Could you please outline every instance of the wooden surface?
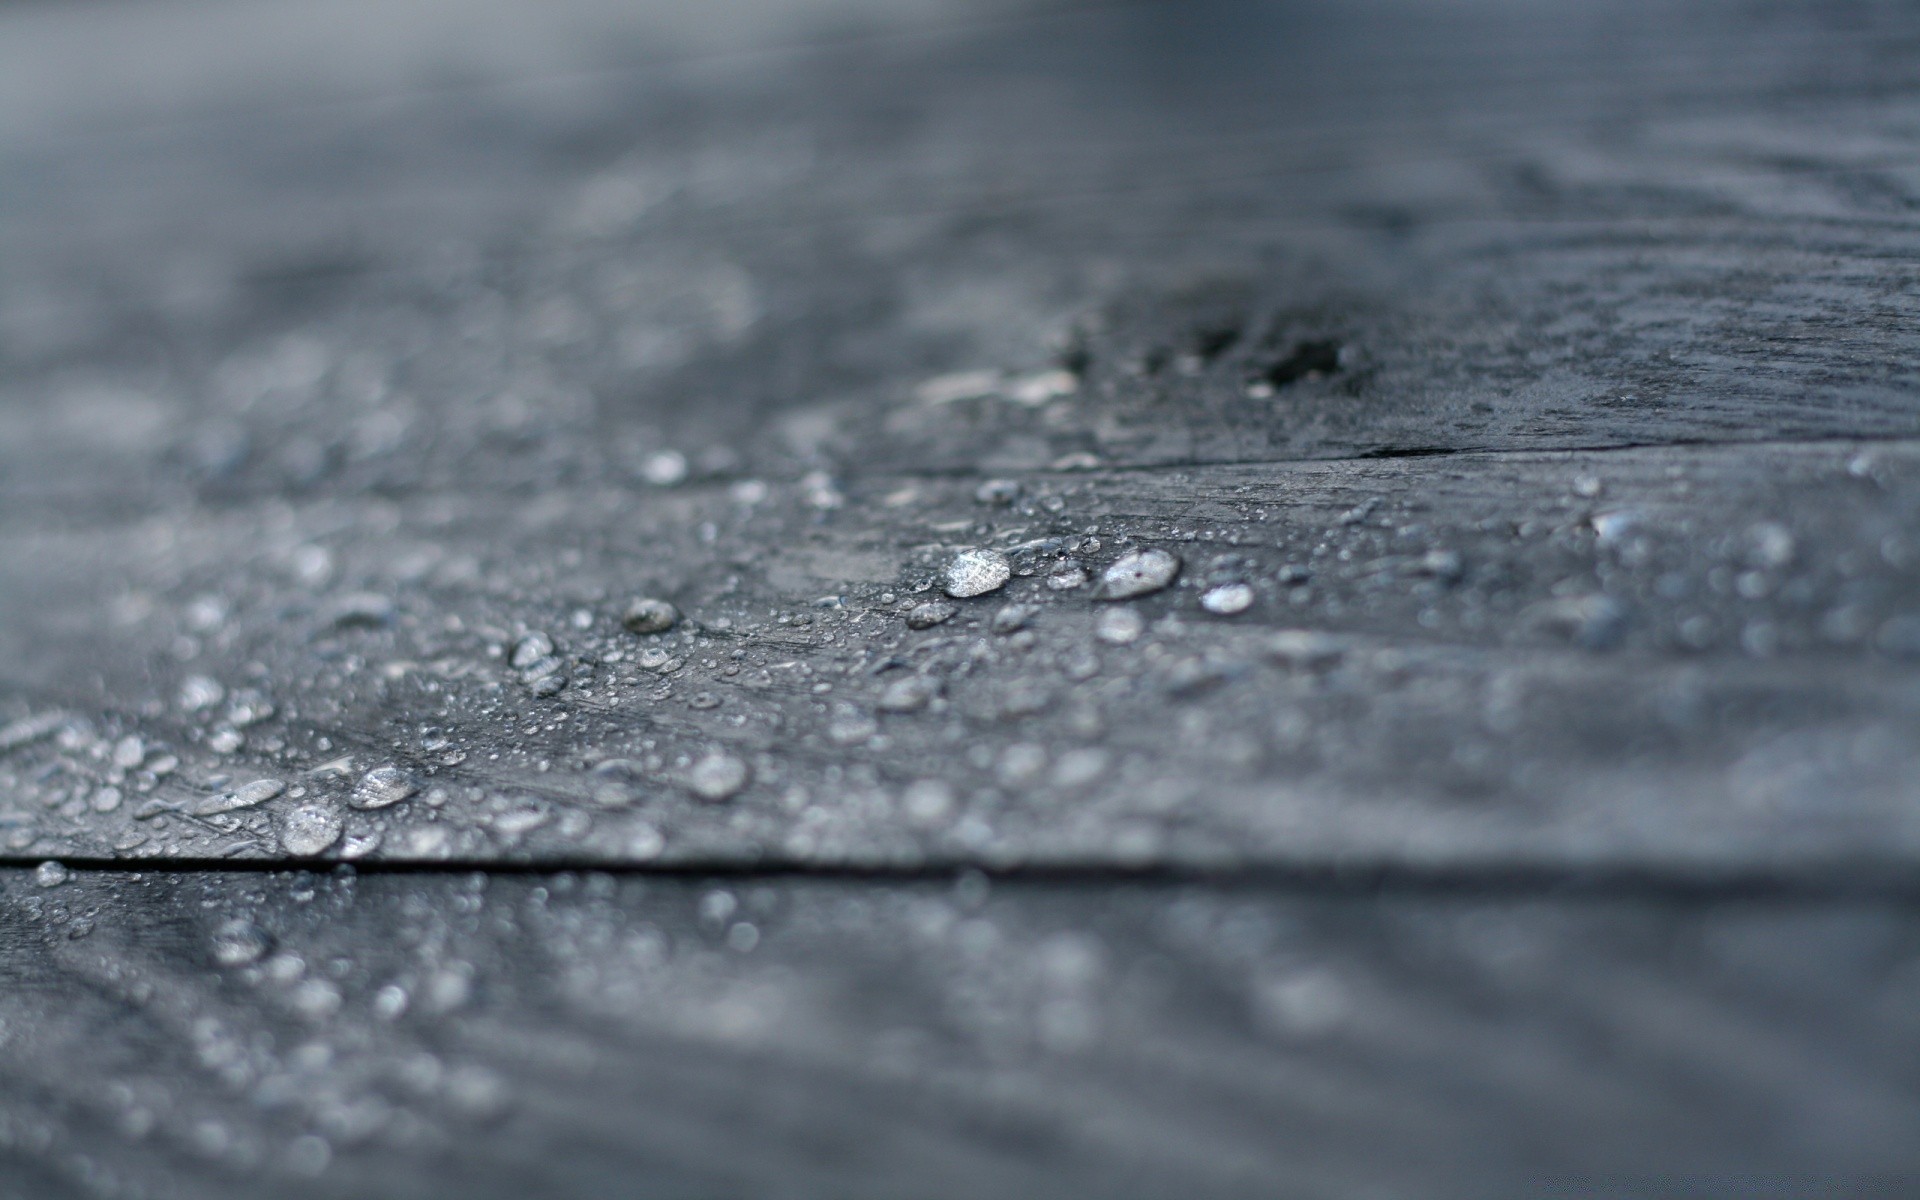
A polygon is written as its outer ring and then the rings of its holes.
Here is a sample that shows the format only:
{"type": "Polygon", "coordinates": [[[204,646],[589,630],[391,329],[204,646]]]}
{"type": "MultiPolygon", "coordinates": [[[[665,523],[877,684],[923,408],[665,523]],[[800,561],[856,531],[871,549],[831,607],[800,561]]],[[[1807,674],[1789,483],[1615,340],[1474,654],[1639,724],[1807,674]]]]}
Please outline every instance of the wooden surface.
{"type": "Polygon", "coordinates": [[[0,1195],[1708,1195],[1899,1194],[1915,1173],[1914,900],[1920,864],[1920,418],[1913,348],[1920,19],[1902,6],[1862,3],[1070,3],[745,0],[709,6],[360,3],[319,14],[272,0],[115,0],[0,8],[0,1195]],[[1100,573],[1136,549],[1178,558],[1169,587],[1102,599],[1100,573]],[[948,600],[948,564],[980,547],[1008,555],[1004,587],[948,600]],[[635,633],[621,618],[638,598],[672,602],[673,628],[635,633]]]}

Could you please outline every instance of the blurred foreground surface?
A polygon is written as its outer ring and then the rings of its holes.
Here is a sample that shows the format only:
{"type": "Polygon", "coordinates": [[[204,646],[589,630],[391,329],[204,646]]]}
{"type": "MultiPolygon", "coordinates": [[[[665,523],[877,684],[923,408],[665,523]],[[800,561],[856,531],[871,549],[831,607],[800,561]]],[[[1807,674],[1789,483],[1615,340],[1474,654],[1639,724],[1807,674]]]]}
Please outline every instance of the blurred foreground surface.
{"type": "Polygon", "coordinates": [[[1139,1195],[1860,1194],[1919,1174],[1920,415],[1914,347],[1920,14],[1876,3],[1025,3],[1018,0],[734,0],[710,5],[158,2],[0,8],[0,1161],[0,1195],[1139,1195]]]}

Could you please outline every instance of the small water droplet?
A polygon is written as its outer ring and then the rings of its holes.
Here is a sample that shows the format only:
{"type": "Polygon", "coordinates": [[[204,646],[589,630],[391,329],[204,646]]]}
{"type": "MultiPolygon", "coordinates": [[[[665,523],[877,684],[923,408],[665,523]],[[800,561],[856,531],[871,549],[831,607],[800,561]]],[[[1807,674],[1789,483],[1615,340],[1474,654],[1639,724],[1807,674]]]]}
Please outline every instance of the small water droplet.
{"type": "Polygon", "coordinates": [[[935,779],[924,779],[908,784],[901,796],[901,808],[910,819],[921,824],[936,824],[946,819],[955,807],[956,798],[952,787],[944,781],[935,779]]]}
{"type": "Polygon", "coordinates": [[[122,738],[115,744],[112,754],[112,761],[115,766],[125,770],[131,770],[139,767],[145,758],[146,752],[145,744],[141,738],[132,735],[122,738]]]}
{"type": "Polygon", "coordinates": [[[536,631],[525,636],[515,645],[508,664],[515,670],[525,671],[555,654],[555,645],[551,637],[543,632],[536,631]]]}
{"type": "Polygon", "coordinates": [[[253,781],[240,787],[202,802],[195,810],[197,816],[209,816],[255,806],[277,797],[285,791],[286,784],[278,779],[267,778],[253,781]]]}
{"type": "Polygon", "coordinates": [[[1115,645],[1126,645],[1137,641],[1145,631],[1146,623],[1141,614],[1130,608],[1114,608],[1103,612],[1096,623],[1095,636],[1105,642],[1115,645]]]}
{"type": "Polygon", "coordinates": [[[63,864],[57,861],[50,860],[41,863],[34,872],[35,883],[42,888],[50,888],[60,886],[69,880],[70,872],[63,864]]]}
{"type": "Polygon", "coordinates": [[[188,712],[204,711],[218,705],[226,696],[226,690],[220,683],[206,676],[194,675],[183,681],[178,697],[179,707],[188,712]]]}
{"type": "Polygon", "coordinates": [[[1787,566],[1792,562],[1797,549],[1796,540],[1790,530],[1777,522],[1760,522],[1748,529],[1748,562],[1753,568],[1764,570],[1778,570],[1787,566]]]}
{"type": "Polygon", "coordinates": [[[658,828],[648,823],[638,823],[630,829],[626,840],[627,852],[634,860],[645,862],[658,858],[665,848],[665,838],[658,828]]]}
{"type": "Polygon", "coordinates": [[[211,955],[218,965],[230,967],[246,965],[259,961],[272,949],[273,940],[267,932],[249,921],[237,918],[223,923],[213,932],[211,955]]]}
{"type": "Polygon", "coordinates": [[[641,464],[640,474],[645,481],[656,486],[671,487],[683,482],[688,476],[690,468],[686,456],[677,450],[665,450],[648,456],[641,464]]]}
{"type": "Polygon", "coordinates": [[[1005,389],[1005,394],[1016,403],[1028,406],[1039,406],[1054,399],[1074,394],[1079,389],[1079,379],[1073,372],[1062,369],[1053,369],[1036,373],[1011,382],[1005,389]]]}
{"type": "Polygon", "coordinates": [[[726,754],[713,754],[701,759],[687,774],[687,785],[696,797],[704,801],[717,803],[730,799],[744,789],[750,777],[749,768],[745,762],[726,754]]]}
{"type": "Polygon", "coordinates": [[[1171,584],[1180,571],[1181,559],[1169,552],[1155,547],[1125,553],[1102,573],[1099,596],[1103,599],[1114,600],[1141,596],[1162,590],[1171,584]]]}
{"type": "Polygon", "coordinates": [[[990,593],[1003,587],[1011,578],[1012,570],[1011,562],[1005,554],[989,548],[977,548],[960,551],[946,567],[944,586],[947,595],[956,598],[970,598],[990,593]]]}
{"type": "Polygon", "coordinates": [[[1226,583],[1208,589],[1201,597],[1201,605],[1206,611],[1218,615],[1235,615],[1243,613],[1252,606],[1255,596],[1252,587],[1245,583],[1226,583]]]}
{"type": "Polygon", "coordinates": [[[1027,627],[1037,612],[1034,606],[1014,604],[1003,607],[994,614],[990,626],[993,632],[999,634],[1010,634],[1015,633],[1027,627]]]}
{"type": "Polygon", "coordinates": [[[937,601],[929,601],[916,606],[907,613],[905,621],[909,629],[922,630],[934,627],[952,618],[959,611],[953,604],[937,601]]]}
{"type": "Polygon", "coordinates": [[[327,624],[340,629],[379,629],[392,623],[396,610],[393,598],[377,593],[359,592],[341,596],[330,603],[325,610],[327,624]]]}
{"type": "Polygon", "coordinates": [[[390,984],[383,987],[375,994],[372,1005],[373,1014],[381,1020],[394,1021],[404,1015],[410,1005],[411,997],[405,988],[397,984],[390,984]]]}
{"type": "Polygon", "coordinates": [[[974,495],[977,502],[999,506],[1011,505],[1019,496],[1021,489],[1018,482],[1005,479],[994,479],[983,482],[976,490],[974,495]]]}

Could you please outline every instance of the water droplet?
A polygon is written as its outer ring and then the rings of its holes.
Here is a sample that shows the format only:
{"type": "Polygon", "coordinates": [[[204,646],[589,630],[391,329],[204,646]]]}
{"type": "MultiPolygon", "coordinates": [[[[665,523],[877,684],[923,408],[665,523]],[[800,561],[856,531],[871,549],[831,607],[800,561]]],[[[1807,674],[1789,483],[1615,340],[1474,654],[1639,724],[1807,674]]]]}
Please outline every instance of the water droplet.
{"type": "Polygon", "coordinates": [[[208,739],[207,745],[215,754],[226,755],[235,754],[245,746],[246,736],[236,729],[224,727],[215,731],[208,739]]]}
{"type": "Polygon", "coordinates": [[[910,819],[921,824],[935,824],[947,818],[954,808],[956,800],[952,787],[942,780],[925,779],[909,784],[901,795],[901,808],[910,819]]]}
{"type": "Polygon", "coordinates": [[[146,753],[145,744],[141,738],[132,735],[122,738],[115,744],[112,754],[112,761],[115,766],[125,770],[131,770],[139,767],[144,760],[146,753]]]}
{"type": "Polygon", "coordinates": [[[68,719],[67,713],[51,712],[14,721],[0,729],[0,753],[9,752],[49,736],[64,726],[68,719]]]}
{"type": "Polygon", "coordinates": [[[249,921],[237,918],[223,923],[213,932],[211,956],[218,965],[230,967],[241,966],[259,961],[272,950],[273,940],[267,932],[249,921]]]}
{"type": "Polygon", "coordinates": [[[1776,570],[1789,566],[1797,549],[1795,536],[1785,526],[1774,522],[1761,522],[1748,529],[1748,563],[1755,569],[1776,570]]]}
{"type": "Polygon", "coordinates": [[[1236,615],[1248,611],[1256,597],[1252,587],[1245,583],[1226,583],[1208,589],[1201,597],[1201,605],[1206,611],[1218,615],[1236,615]]]}
{"type": "Polygon", "coordinates": [[[931,628],[948,620],[957,614],[958,610],[953,604],[937,601],[930,601],[916,606],[907,613],[905,620],[909,629],[920,630],[931,628]]]}
{"type": "Polygon", "coordinates": [[[289,999],[296,1010],[312,1020],[323,1020],[336,1014],[342,1005],[342,996],[338,987],[328,981],[320,979],[307,979],[295,986],[289,994],[289,999]]]}
{"type": "Polygon", "coordinates": [[[1005,554],[993,549],[978,548],[960,551],[946,568],[944,586],[947,595],[956,598],[970,598],[990,593],[1003,587],[1011,578],[1012,570],[1011,562],[1005,554]]]}
{"type": "Polygon", "coordinates": [[[209,816],[255,806],[277,797],[285,791],[286,784],[278,779],[267,778],[253,781],[233,790],[211,798],[201,803],[194,812],[199,816],[209,816]]]}
{"type": "Polygon", "coordinates": [[[542,632],[537,631],[527,635],[516,644],[509,659],[509,665],[516,670],[524,671],[553,656],[556,648],[550,636],[542,632]]]}
{"type": "Polygon", "coordinates": [[[49,888],[60,886],[69,880],[70,872],[63,864],[57,861],[50,860],[41,863],[34,872],[35,883],[40,887],[49,888]]]}
{"type": "Polygon", "coordinates": [[[372,1005],[373,1014],[381,1020],[394,1021],[404,1015],[410,1005],[411,997],[405,988],[397,984],[390,984],[383,987],[375,994],[372,1005]]]}
{"type": "Polygon", "coordinates": [[[829,739],[839,745],[854,745],[866,742],[879,732],[878,724],[873,717],[854,705],[842,704],[836,705],[827,729],[829,739]]]}
{"type": "Polygon", "coordinates": [[[684,481],[689,473],[689,464],[685,455],[675,450],[666,450],[648,456],[641,464],[640,473],[645,481],[656,486],[671,487],[684,481]]]}
{"type": "Polygon", "coordinates": [[[1434,549],[1427,552],[1419,561],[1415,568],[1417,573],[1449,583],[1457,582],[1465,573],[1464,557],[1456,551],[1443,549],[1434,549]]]}
{"type": "Polygon", "coordinates": [[[399,767],[383,766],[369,771],[360,779],[348,802],[357,809],[378,809],[387,807],[409,798],[418,791],[418,783],[399,767]]]}
{"type": "Polygon", "coordinates": [[[991,369],[977,369],[950,373],[925,380],[915,390],[916,399],[921,403],[932,406],[944,405],[966,400],[980,399],[991,396],[999,390],[1002,379],[1001,372],[991,369]]]}
{"type": "Polygon", "coordinates": [[[894,680],[883,689],[876,701],[876,707],[885,712],[902,713],[914,712],[926,708],[939,693],[938,680],[923,675],[913,675],[894,680]]]}
{"type": "Polygon", "coordinates": [[[338,841],[344,830],[344,819],[337,809],[328,804],[314,803],[295,808],[284,817],[280,827],[280,839],[283,850],[291,856],[304,858],[318,856],[338,841]]]}
{"type": "Polygon", "coordinates": [[[1006,389],[1005,394],[1016,403],[1029,406],[1042,405],[1053,399],[1073,394],[1079,389],[1079,378],[1071,372],[1063,369],[1054,369],[1037,373],[1012,382],[1006,389]]]}
{"type": "Polygon", "coordinates": [[[1095,636],[1105,642],[1115,645],[1126,645],[1137,641],[1145,631],[1146,623],[1141,614],[1130,608],[1114,608],[1102,613],[1096,624],[1095,636]]]}
{"type": "Polygon", "coordinates": [[[199,712],[216,706],[226,697],[225,689],[220,683],[206,676],[196,675],[188,677],[182,684],[178,697],[179,707],[188,712],[199,712]]]}
{"type": "Polygon", "coordinates": [[[1011,505],[1019,496],[1021,489],[1017,481],[1003,479],[996,479],[983,482],[975,491],[976,502],[1000,506],[1011,505]]]}
{"type": "Polygon", "coordinates": [[[644,635],[663,633],[673,628],[680,618],[678,610],[670,602],[652,598],[635,599],[622,614],[622,623],[627,630],[635,634],[644,635]]]}
{"type": "Polygon", "coordinates": [[[274,704],[260,691],[248,688],[236,691],[231,698],[225,718],[227,724],[237,729],[245,729],[271,718],[276,712],[274,704]]]}
{"type": "Polygon", "coordinates": [[[1181,559],[1169,552],[1155,547],[1125,553],[1102,573],[1099,596],[1103,599],[1114,600],[1136,597],[1159,591],[1169,586],[1181,570],[1181,559]]]}
{"type": "Polygon", "coordinates": [[[628,833],[626,841],[627,852],[634,860],[643,862],[656,860],[665,849],[665,838],[658,828],[648,823],[637,823],[628,833]]]}
{"type": "Polygon", "coordinates": [[[1097,780],[1108,768],[1110,758],[1106,751],[1096,748],[1080,748],[1065,752],[1054,766],[1052,773],[1052,781],[1055,785],[1066,788],[1081,788],[1097,780]]]}
{"type": "Polygon", "coordinates": [[[1596,514],[1590,521],[1598,540],[1603,544],[1611,545],[1619,543],[1637,531],[1646,521],[1642,513],[1632,509],[1623,509],[1596,514]]]}
{"type": "Polygon", "coordinates": [[[750,776],[748,765],[741,760],[725,754],[712,754],[702,759],[687,773],[687,787],[701,800],[717,803],[730,799],[745,788],[750,776]]]}
{"type": "Polygon", "coordinates": [[[993,632],[999,634],[1011,634],[1026,628],[1038,611],[1033,606],[1014,604],[1003,607],[994,614],[990,626],[993,632]]]}
{"type": "Polygon", "coordinates": [[[1059,564],[1051,571],[1046,580],[1046,585],[1050,590],[1059,591],[1073,590],[1085,585],[1089,577],[1087,571],[1076,562],[1070,560],[1059,564]]]}
{"type": "Polygon", "coordinates": [[[341,596],[330,603],[325,610],[327,624],[340,629],[378,629],[391,624],[395,616],[395,602],[389,597],[378,593],[360,592],[341,596]]]}

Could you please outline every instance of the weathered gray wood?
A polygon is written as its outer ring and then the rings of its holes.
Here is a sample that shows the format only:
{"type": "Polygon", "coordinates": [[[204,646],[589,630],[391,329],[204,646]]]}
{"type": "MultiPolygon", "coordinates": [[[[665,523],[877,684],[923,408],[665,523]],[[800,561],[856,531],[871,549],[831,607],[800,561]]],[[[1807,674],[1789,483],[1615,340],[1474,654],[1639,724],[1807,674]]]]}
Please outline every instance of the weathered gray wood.
{"type": "Polygon", "coordinates": [[[53,116],[0,142],[6,161],[6,487],[96,504],[113,493],[139,504],[159,485],[230,495],[523,487],[631,477],[650,454],[675,449],[707,473],[1032,467],[1083,453],[1117,464],[1325,457],[1420,449],[1577,447],[1706,439],[1913,435],[1910,129],[1909,13],[1878,5],[1833,22],[1814,4],[1752,17],[1744,5],[1617,2],[1570,13],[1529,3],[1451,12],[1421,4],[1101,6],[778,54],[439,90],[320,107],[260,105],[258,77],[240,72],[214,117],[154,124],[141,108],[117,114],[126,127],[81,138],[53,116]],[[1016,381],[1063,362],[1084,369],[1080,394],[1032,407],[995,398],[914,405],[916,387],[949,371],[1003,371],[1016,381]],[[1341,346],[1340,370],[1252,399],[1245,384],[1321,341],[1341,346]]]}
{"type": "Polygon", "coordinates": [[[0,7],[0,861],[0,1196],[1358,1196],[1910,1194],[1920,1173],[1916,1073],[1920,424],[1914,342],[1916,12],[1871,2],[1086,4],[757,0],[604,9],[594,2],[278,6],[270,0],[0,7]],[[1173,586],[1120,603],[1050,584],[1144,546],[1182,558],[1173,586]],[[1008,552],[1012,580],[928,625],[944,566],[970,546],[1008,552]],[[289,874],[306,857],[412,864],[403,872],[289,874]],[[669,632],[621,627],[638,597],[679,606],[669,632]],[[1204,594],[1245,583],[1245,612],[1208,612],[1204,594]]]}
{"type": "Polygon", "coordinates": [[[64,1184],[36,1195],[666,1196],[1114,1195],[1357,1196],[1878,1194],[1920,1173],[1916,1043],[1920,926],[1904,902],[1305,894],[1184,888],[511,876],[79,875],[50,888],[15,870],[0,880],[0,1142],[9,1158],[64,1184]]]}
{"type": "Polygon", "coordinates": [[[1915,520],[1920,451],[1893,444],[1628,450],[1599,455],[1480,455],[1364,463],[1020,476],[982,503],[974,481],[867,479],[815,509],[823,484],[655,491],[562,489],[536,500],[435,494],[407,505],[326,500],[259,510],[184,508],[141,522],[15,530],[6,544],[19,744],[0,759],[12,854],[279,858],[297,812],[335,812],[328,857],[606,862],[1242,864],[1800,871],[1905,868],[1920,847],[1914,804],[1915,520]],[[1184,558],[1175,587],[1121,604],[1053,585],[1078,562],[1094,572],[1143,544],[1184,558]],[[934,581],[968,545],[1007,547],[1017,574],[997,593],[948,603],[934,581]],[[386,765],[409,772],[418,793],[375,811],[353,807],[363,774],[386,765]],[[667,634],[631,634],[619,616],[638,595],[669,597],[685,615],[667,634]],[[697,765],[718,753],[752,774],[718,804],[695,795],[697,765]],[[1209,614],[1201,598],[1224,582],[1246,582],[1255,599],[1244,614],[1209,614]],[[223,794],[262,778],[285,788],[227,812],[223,794]],[[1141,626],[1119,645],[1099,622],[1130,614],[1141,626]],[[930,602],[954,614],[916,631],[912,615],[930,602]],[[552,643],[528,664],[517,657],[529,635],[552,643]],[[1021,630],[993,629],[1008,607],[1025,611],[1021,630]]]}

